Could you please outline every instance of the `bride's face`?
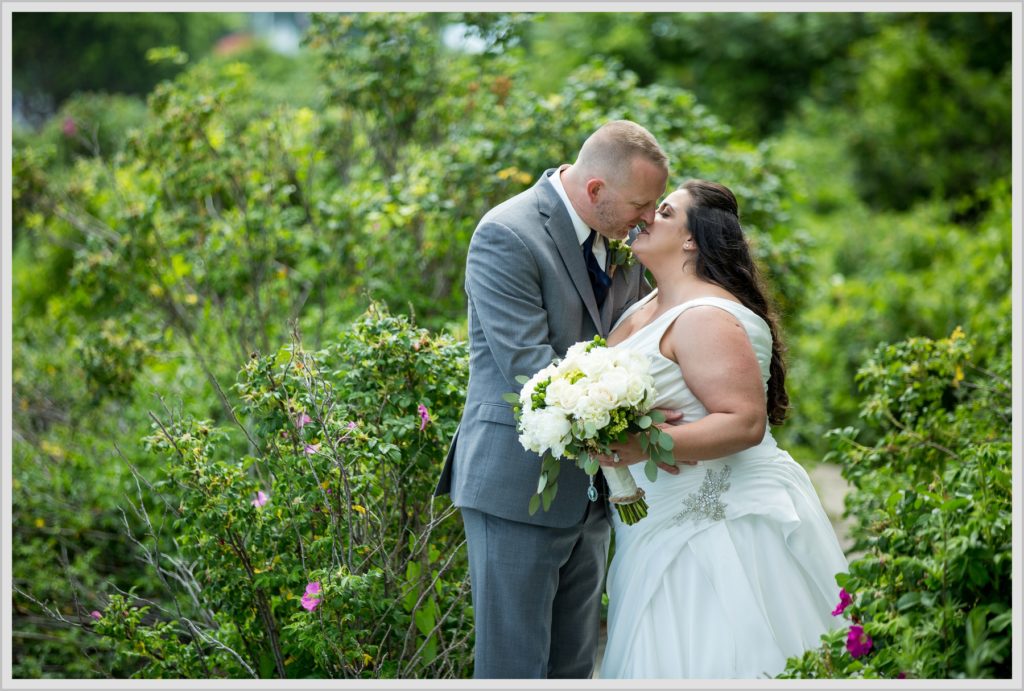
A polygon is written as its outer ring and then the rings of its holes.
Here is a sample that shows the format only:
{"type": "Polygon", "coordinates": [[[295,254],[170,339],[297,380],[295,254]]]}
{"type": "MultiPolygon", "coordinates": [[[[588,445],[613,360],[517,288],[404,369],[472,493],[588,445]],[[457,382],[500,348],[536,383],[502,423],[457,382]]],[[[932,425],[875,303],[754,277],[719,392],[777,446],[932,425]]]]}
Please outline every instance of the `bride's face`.
{"type": "Polygon", "coordinates": [[[654,221],[638,234],[632,245],[633,251],[644,265],[649,267],[667,259],[674,262],[681,257],[687,242],[692,237],[687,227],[686,211],[691,201],[689,193],[684,190],[676,190],[668,195],[661,203],[656,212],[654,221]]]}

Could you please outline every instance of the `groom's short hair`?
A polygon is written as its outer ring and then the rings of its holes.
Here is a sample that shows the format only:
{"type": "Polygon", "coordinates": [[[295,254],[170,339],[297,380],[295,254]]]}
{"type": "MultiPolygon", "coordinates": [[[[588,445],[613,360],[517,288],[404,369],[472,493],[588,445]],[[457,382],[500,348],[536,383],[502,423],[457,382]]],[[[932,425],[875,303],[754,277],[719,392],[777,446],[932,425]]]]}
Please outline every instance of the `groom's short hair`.
{"type": "Polygon", "coordinates": [[[668,157],[652,134],[639,124],[628,120],[615,120],[605,124],[588,137],[581,148],[574,166],[589,177],[604,177],[619,180],[632,169],[626,164],[637,158],[643,158],[668,171],[668,157]]]}

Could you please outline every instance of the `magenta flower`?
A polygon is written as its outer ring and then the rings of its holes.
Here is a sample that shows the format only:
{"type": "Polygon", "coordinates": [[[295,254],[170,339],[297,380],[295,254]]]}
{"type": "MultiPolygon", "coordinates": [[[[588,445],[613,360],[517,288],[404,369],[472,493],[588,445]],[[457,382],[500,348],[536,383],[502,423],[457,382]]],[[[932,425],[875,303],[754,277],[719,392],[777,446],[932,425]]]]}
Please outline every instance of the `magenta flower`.
{"type": "Polygon", "coordinates": [[[357,424],[353,421],[351,421],[347,424],[345,433],[341,438],[340,436],[339,442],[347,442],[350,438],[352,431],[357,428],[357,424]]]}
{"type": "Polygon", "coordinates": [[[307,584],[306,590],[301,600],[302,606],[304,608],[308,611],[314,611],[321,601],[319,595],[321,588],[319,582],[314,581],[307,584]]]}
{"type": "Polygon", "coordinates": [[[102,618],[102,614],[98,611],[95,610],[90,613],[90,615],[93,619],[98,620],[102,618]]]}
{"type": "Polygon", "coordinates": [[[907,677],[906,676],[905,672],[902,672],[902,671],[898,673],[896,677],[898,679],[904,679],[907,677]]]}
{"type": "Polygon", "coordinates": [[[304,448],[304,452],[308,455],[314,455],[319,451],[320,445],[319,443],[315,444],[306,444],[304,448]]]}
{"type": "Polygon", "coordinates": [[[428,409],[422,403],[418,405],[418,411],[421,421],[420,427],[420,431],[423,431],[427,425],[431,420],[428,409]]]}
{"type": "Polygon", "coordinates": [[[304,426],[313,421],[304,411],[296,418],[296,425],[297,429],[301,430],[304,426]]]}
{"type": "Polygon", "coordinates": [[[74,119],[72,117],[68,117],[63,121],[62,128],[62,132],[65,137],[74,137],[77,133],[77,126],[74,119]]]}
{"type": "Polygon", "coordinates": [[[251,501],[252,506],[261,507],[267,503],[268,499],[268,495],[261,490],[257,492],[257,498],[251,501]]]}
{"type": "Polygon", "coordinates": [[[866,654],[871,650],[873,643],[872,639],[865,632],[862,626],[856,624],[851,626],[848,634],[846,646],[848,651],[852,657],[857,658],[866,654]]]}
{"type": "Polygon", "coordinates": [[[837,616],[843,613],[848,606],[852,603],[852,598],[843,587],[840,591],[840,600],[837,606],[832,612],[832,616],[837,616]]]}

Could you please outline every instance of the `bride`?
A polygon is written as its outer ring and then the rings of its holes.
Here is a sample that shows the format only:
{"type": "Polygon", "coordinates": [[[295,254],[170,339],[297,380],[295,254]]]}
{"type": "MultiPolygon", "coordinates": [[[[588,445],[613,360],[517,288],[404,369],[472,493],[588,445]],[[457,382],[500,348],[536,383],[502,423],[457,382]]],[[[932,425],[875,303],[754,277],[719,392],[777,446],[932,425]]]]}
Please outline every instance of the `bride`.
{"type": "Polygon", "coordinates": [[[608,638],[600,674],[601,678],[750,678],[776,675],[784,669],[786,659],[818,645],[820,635],[838,625],[830,613],[839,595],[834,575],[847,569],[846,559],[805,470],[775,443],[768,425],[782,423],[788,406],[779,330],[765,296],[740,225],[736,199],[729,189],[714,182],[691,180],[665,198],[653,222],[634,240],[633,252],[655,277],[658,288],[623,314],[608,338],[609,347],[621,344],[650,356],[659,397],[655,407],[682,410],[682,424],[662,428],[672,436],[679,474],[660,474],[656,482],[648,482],[640,464],[645,458],[635,436],[601,461],[603,465],[626,464],[646,494],[650,514],[632,526],[614,517],[615,553],[608,575],[608,638]]]}

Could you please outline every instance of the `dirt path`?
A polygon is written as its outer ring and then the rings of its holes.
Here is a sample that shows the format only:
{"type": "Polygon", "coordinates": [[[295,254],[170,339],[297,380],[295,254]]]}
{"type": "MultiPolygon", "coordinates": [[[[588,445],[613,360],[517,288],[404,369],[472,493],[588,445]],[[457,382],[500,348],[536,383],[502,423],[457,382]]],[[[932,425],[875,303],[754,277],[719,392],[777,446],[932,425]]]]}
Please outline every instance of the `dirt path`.
{"type": "Polygon", "coordinates": [[[842,519],[844,508],[844,498],[850,487],[846,481],[841,475],[839,466],[828,463],[820,463],[808,472],[825,510],[831,521],[844,551],[848,550],[852,544],[849,534],[849,529],[852,521],[842,519]]]}

